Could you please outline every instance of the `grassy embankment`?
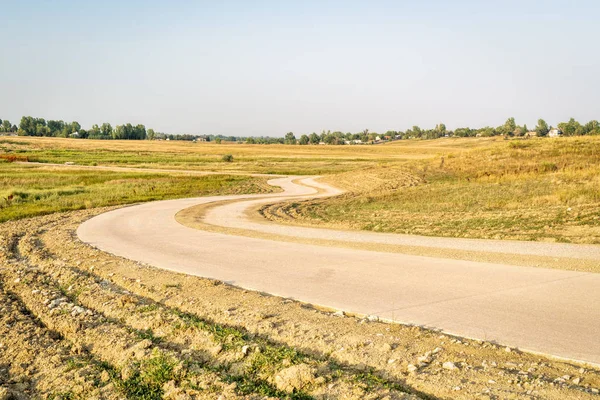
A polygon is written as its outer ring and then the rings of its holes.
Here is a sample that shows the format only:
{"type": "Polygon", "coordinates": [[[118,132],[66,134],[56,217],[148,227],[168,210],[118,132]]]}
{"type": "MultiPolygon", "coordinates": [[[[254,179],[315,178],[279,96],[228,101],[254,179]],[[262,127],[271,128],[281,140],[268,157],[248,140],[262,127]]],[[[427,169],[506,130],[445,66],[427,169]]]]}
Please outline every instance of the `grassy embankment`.
{"type": "Polygon", "coordinates": [[[266,178],[225,175],[195,175],[140,172],[121,172],[49,167],[0,162],[0,222],[16,219],[65,211],[182,197],[190,197],[219,194],[235,194],[268,192],[275,189],[266,184],[266,178]]]}
{"type": "MultiPolygon", "coordinates": [[[[487,146],[460,153],[451,152],[429,159],[344,173],[328,178],[332,184],[345,187],[350,192],[336,198],[291,203],[272,207],[265,212],[278,220],[375,231],[437,236],[551,241],[600,244],[600,137],[533,140],[487,141],[487,146]]],[[[401,149],[395,143],[384,147],[401,149]]]]}

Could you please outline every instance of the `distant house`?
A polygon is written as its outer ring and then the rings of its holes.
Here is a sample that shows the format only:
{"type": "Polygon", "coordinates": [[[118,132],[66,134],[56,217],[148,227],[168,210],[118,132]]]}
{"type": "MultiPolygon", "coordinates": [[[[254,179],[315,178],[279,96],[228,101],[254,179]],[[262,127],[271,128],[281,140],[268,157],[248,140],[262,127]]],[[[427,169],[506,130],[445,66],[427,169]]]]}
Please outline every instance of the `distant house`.
{"type": "Polygon", "coordinates": [[[539,134],[535,131],[529,131],[524,135],[527,137],[535,137],[539,134]]]}
{"type": "Polygon", "coordinates": [[[351,143],[352,142],[348,140],[344,140],[344,144],[346,145],[350,145],[351,143]]]}
{"type": "Polygon", "coordinates": [[[548,134],[549,137],[559,137],[563,135],[563,133],[560,129],[556,128],[551,128],[548,134]]]}
{"type": "Polygon", "coordinates": [[[375,139],[376,142],[382,141],[381,140],[380,136],[376,136],[375,139]]]}
{"type": "Polygon", "coordinates": [[[364,143],[361,141],[363,140],[357,139],[353,141],[355,145],[356,144],[360,144],[364,143]]]}
{"type": "Polygon", "coordinates": [[[319,141],[319,145],[326,145],[326,143],[321,141],[320,143],[319,141]]]}
{"type": "Polygon", "coordinates": [[[71,133],[69,136],[72,138],[79,138],[79,136],[80,136],[78,132],[73,132],[75,133],[71,133]]]}
{"type": "Polygon", "coordinates": [[[391,140],[391,136],[384,136],[384,139],[387,140],[391,140]]]}

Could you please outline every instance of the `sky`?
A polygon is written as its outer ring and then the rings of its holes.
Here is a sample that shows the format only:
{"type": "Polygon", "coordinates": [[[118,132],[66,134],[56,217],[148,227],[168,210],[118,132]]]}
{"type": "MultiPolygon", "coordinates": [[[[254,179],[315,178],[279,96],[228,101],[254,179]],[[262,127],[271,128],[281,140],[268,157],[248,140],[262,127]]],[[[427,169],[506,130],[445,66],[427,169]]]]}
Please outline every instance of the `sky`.
{"type": "Polygon", "coordinates": [[[600,118],[600,22],[600,1],[594,0],[417,1],[288,1],[198,1],[108,0],[100,1],[0,0],[0,118],[16,122],[24,115],[78,122],[85,128],[101,122],[143,124],[160,132],[249,136],[281,136],[290,131],[299,134],[329,130],[346,132],[404,130],[416,125],[427,129],[444,122],[448,128],[499,126],[509,117],[532,128],[540,117],[552,125],[573,117],[582,122],[600,118]]]}

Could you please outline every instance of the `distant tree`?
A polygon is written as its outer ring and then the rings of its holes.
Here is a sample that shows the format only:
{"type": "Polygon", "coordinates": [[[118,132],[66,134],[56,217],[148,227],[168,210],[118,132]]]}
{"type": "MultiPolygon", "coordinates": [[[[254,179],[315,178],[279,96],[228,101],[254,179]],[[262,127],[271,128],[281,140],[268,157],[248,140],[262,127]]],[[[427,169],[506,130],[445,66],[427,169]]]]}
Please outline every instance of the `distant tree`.
{"type": "Polygon", "coordinates": [[[314,131],[309,137],[310,144],[318,144],[320,141],[319,135],[317,135],[314,131]]]}
{"type": "Polygon", "coordinates": [[[156,136],[156,134],[154,130],[150,128],[150,129],[147,130],[147,139],[150,140],[155,140],[156,136]]]}
{"type": "Polygon", "coordinates": [[[514,135],[515,131],[517,127],[515,120],[513,117],[507,119],[505,123],[500,127],[498,129],[502,134],[507,135],[514,135]]]}
{"type": "Polygon", "coordinates": [[[221,138],[217,137],[215,140],[216,145],[217,144],[221,144],[221,140],[222,142],[221,138]]]}
{"type": "Polygon", "coordinates": [[[300,137],[299,144],[301,145],[305,145],[309,144],[310,139],[309,138],[306,134],[304,134],[300,137]]]}
{"type": "Polygon", "coordinates": [[[113,129],[110,123],[103,123],[100,128],[101,136],[106,139],[113,138],[113,129]]]}
{"type": "Polygon", "coordinates": [[[250,137],[246,139],[246,144],[255,144],[256,142],[254,138],[250,137]]]}
{"type": "Polygon", "coordinates": [[[10,121],[8,120],[3,120],[2,123],[2,130],[5,132],[10,132],[12,131],[12,127],[10,121]]]}
{"type": "Polygon", "coordinates": [[[288,132],[285,136],[285,144],[296,144],[296,139],[295,135],[291,132],[288,132]]]}
{"type": "Polygon", "coordinates": [[[64,128],[64,121],[60,120],[61,121],[53,120],[48,120],[47,125],[48,128],[50,132],[51,136],[60,136],[64,128]]]}
{"type": "Polygon", "coordinates": [[[589,121],[584,127],[584,130],[586,135],[600,135],[600,123],[596,120],[591,120],[593,121],[589,121]]]}
{"type": "Polygon", "coordinates": [[[123,125],[117,125],[112,132],[112,138],[116,140],[123,139],[124,139],[124,129],[123,125]]]}
{"type": "Polygon", "coordinates": [[[535,130],[538,136],[542,136],[543,137],[548,135],[549,129],[548,125],[544,119],[539,119],[537,124],[535,130]]]}
{"type": "Polygon", "coordinates": [[[565,136],[573,136],[580,135],[584,134],[584,129],[579,122],[577,122],[574,118],[570,118],[569,122],[564,123],[564,122],[558,124],[558,128],[562,131],[565,136]]]}

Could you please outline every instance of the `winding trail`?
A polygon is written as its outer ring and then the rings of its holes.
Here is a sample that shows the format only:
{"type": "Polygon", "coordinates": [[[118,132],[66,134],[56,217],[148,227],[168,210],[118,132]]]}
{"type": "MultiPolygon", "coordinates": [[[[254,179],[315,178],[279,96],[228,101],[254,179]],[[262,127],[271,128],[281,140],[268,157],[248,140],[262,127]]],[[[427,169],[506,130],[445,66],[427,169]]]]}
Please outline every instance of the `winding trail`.
{"type": "Polygon", "coordinates": [[[292,199],[336,195],[340,191],[311,178],[288,177],[270,180],[270,184],[283,187],[284,192],[266,195],[219,196],[161,201],[117,209],[90,219],[79,227],[77,234],[81,240],[104,251],[161,268],[224,281],[244,288],[266,292],[340,310],[439,329],[460,336],[495,341],[512,347],[600,365],[600,274],[507,265],[308,244],[228,234],[190,228],[177,222],[176,213],[193,206],[215,203],[203,216],[203,224],[292,238],[324,239],[350,242],[393,245],[411,245],[484,251],[502,253],[567,257],[584,260],[600,260],[600,246],[437,238],[287,226],[255,221],[247,216],[247,211],[263,204],[292,199]]]}

